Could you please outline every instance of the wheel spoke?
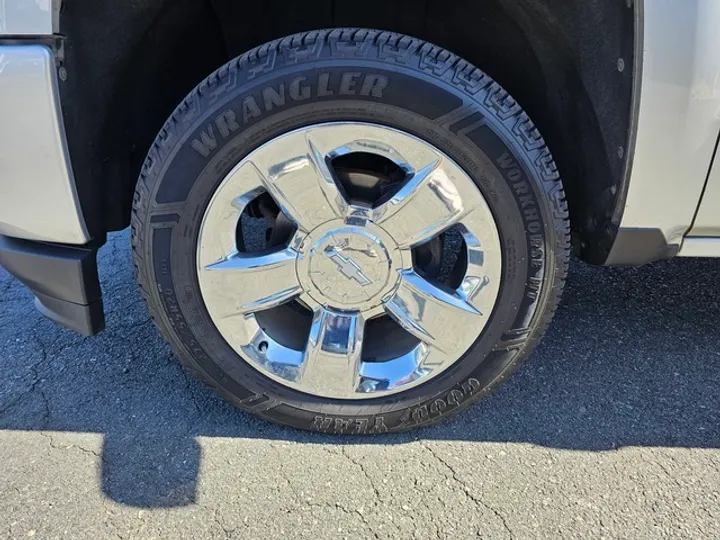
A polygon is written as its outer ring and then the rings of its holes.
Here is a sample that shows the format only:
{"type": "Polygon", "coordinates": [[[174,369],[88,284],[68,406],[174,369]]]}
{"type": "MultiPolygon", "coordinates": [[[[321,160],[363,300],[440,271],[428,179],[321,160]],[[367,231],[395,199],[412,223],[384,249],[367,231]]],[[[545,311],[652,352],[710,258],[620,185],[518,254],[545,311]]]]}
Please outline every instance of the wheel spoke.
{"type": "Polygon", "coordinates": [[[203,293],[206,303],[211,303],[215,306],[223,306],[221,316],[229,316],[254,312],[273,308],[300,294],[301,290],[295,270],[296,252],[289,248],[283,251],[260,255],[235,254],[216,263],[206,266],[203,270],[203,293]]]}
{"type": "Polygon", "coordinates": [[[373,220],[391,234],[402,248],[410,247],[424,243],[459,221],[470,209],[467,201],[471,199],[464,196],[459,192],[453,179],[454,172],[444,158],[440,158],[417,172],[391,199],[373,211],[373,220]]]}
{"type": "Polygon", "coordinates": [[[263,179],[264,186],[284,212],[301,230],[308,231],[329,220],[342,217],[346,214],[348,205],[328,166],[326,149],[313,142],[312,131],[289,134],[276,140],[271,147],[264,148],[254,156],[252,161],[263,179]]]}
{"type": "Polygon", "coordinates": [[[394,295],[385,305],[386,311],[407,331],[423,342],[449,355],[463,354],[468,335],[475,335],[482,324],[483,315],[459,296],[442,290],[412,271],[404,273],[400,286],[394,295]]]}
{"type": "Polygon", "coordinates": [[[318,392],[325,395],[351,396],[356,392],[359,381],[359,367],[365,321],[359,313],[338,313],[320,307],[315,313],[303,361],[301,384],[310,392],[318,392]]]}

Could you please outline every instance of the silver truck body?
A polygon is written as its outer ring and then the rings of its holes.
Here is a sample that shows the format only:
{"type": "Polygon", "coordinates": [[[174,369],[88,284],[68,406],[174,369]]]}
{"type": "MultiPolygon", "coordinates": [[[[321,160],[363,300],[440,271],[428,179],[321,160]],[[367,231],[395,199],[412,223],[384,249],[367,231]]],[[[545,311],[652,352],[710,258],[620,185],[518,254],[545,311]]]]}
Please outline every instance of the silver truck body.
{"type": "MultiPolygon", "coordinates": [[[[605,264],[637,263],[627,252],[650,237],[658,244],[642,262],[673,256],[720,257],[720,164],[715,159],[720,129],[720,4],[716,0],[636,0],[635,5],[636,34],[632,114],[628,147],[614,149],[624,162],[627,191],[615,212],[620,231],[605,264]]],[[[91,241],[73,175],[73,157],[68,150],[59,89],[60,79],[65,76],[61,63],[63,50],[52,38],[59,33],[59,0],[0,0],[0,233],[7,238],[83,247],[91,241]]],[[[623,72],[627,60],[618,57],[616,70],[623,72]]]]}

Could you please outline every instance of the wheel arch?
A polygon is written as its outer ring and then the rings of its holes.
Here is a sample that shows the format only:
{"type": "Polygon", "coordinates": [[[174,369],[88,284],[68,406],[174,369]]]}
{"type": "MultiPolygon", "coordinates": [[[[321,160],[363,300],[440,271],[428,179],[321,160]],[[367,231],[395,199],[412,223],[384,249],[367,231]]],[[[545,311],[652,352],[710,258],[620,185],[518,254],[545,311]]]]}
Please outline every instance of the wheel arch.
{"type": "Polygon", "coordinates": [[[227,0],[147,0],[136,7],[98,0],[66,0],[61,10],[60,31],[66,36],[64,61],[68,77],[61,87],[70,150],[82,201],[92,234],[99,235],[128,226],[133,192],[140,168],[152,140],[177,104],[204,77],[228,59],[266,41],[295,32],[322,27],[345,26],[370,27],[406,33],[445,47],[477,65],[504,86],[525,107],[550,146],[565,182],[576,252],[589,262],[604,263],[614,241],[623,208],[632,148],[633,90],[638,66],[636,60],[640,3],[590,1],[571,6],[562,0],[534,0],[520,3],[509,0],[441,2],[437,0],[371,0],[361,6],[330,0],[314,0],[301,4],[285,1],[247,5],[227,0]],[[596,39],[600,27],[604,39],[596,39]]]}

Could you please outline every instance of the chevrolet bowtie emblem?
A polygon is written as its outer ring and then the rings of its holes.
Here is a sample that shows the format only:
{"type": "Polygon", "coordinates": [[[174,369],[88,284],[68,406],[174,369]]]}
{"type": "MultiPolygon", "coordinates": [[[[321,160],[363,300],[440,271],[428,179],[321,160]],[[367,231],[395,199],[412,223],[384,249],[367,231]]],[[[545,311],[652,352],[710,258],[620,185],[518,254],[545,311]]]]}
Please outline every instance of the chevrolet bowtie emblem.
{"type": "Polygon", "coordinates": [[[361,267],[349,257],[343,255],[333,246],[326,248],[325,253],[334,263],[343,275],[358,282],[361,286],[365,286],[371,283],[371,281],[362,271],[361,267]]]}

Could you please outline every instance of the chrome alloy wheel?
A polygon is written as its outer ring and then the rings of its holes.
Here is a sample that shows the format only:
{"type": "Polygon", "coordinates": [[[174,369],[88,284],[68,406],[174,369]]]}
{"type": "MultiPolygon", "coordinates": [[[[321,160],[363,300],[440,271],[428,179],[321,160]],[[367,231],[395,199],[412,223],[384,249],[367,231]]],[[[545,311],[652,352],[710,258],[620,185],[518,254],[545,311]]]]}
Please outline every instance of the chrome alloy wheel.
{"type": "Polygon", "coordinates": [[[480,335],[492,312],[499,292],[502,262],[499,233],[490,210],[474,181],[451,159],[430,144],[402,131],[374,124],[344,122],[313,125],[279,136],[248,154],[222,181],[205,211],[198,238],[197,267],[200,290],[210,317],[228,344],[257,370],[285,386],[317,397],[340,399],[367,399],[404,391],[434,378],[459,360],[480,335]],[[379,156],[395,164],[404,174],[404,182],[378,204],[372,205],[348,199],[334,169],[332,160],[359,152],[379,156]],[[296,229],[287,243],[277,249],[246,253],[238,248],[237,231],[242,215],[251,202],[266,192],[296,229]],[[449,287],[425,277],[414,261],[413,250],[453,228],[460,233],[465,251],[464,266],[456,287],[449,287]],[[261,324],[260,315],[292,301],[313,312],[305,347],[289,346],[261,324]],[[413,338],[410,349],[399,354],[377,352],[384,345],[374,346],[372,355],[362,353],[367,322],[387,316],[413,338]]]}

